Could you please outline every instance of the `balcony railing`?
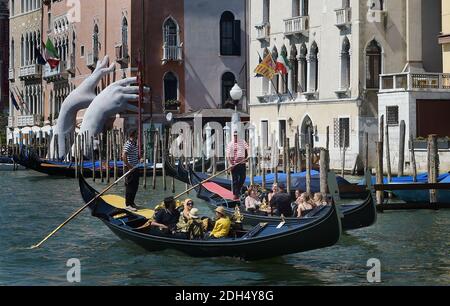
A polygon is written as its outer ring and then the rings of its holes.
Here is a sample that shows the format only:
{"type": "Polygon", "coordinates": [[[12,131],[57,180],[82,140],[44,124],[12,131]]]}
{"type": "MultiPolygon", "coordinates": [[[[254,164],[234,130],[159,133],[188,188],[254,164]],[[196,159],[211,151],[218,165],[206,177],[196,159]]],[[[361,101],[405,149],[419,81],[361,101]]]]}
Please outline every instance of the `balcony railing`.
{"type": "Polygon", "coordinates": [[[46,63],[44,70],[43,78],[48,81],[51,81],[68,78],[67,77],[66,61],[60,61],[59,65],[54,69],[51,69],[50,65],[46,63]]]}
{"type": "Polygon", "coordinates": [[[336,26],[339,28],[344,28],[348,27],[351,23],[351,8],[341,8],[343,9],[339,9],[335,10],[336,16],[336,26]]]}
{"type": "Polygon", "coordinates": [[[12,116],[9,116],[8,119],[8,127],[11,128],[15,127],[14,124],[15,120],[13,119],[16,119],[12,116]]]}
{"type": "Polygon", "coordinates": [[[259,103],[263,104],[270,103],[287,102],[291,101],[291,97],[290,94],[279,94],[281,95],[275,94],[265,94],[267,95],[258,96],[257,98],[259,102],[259,103]]]}
{"type": "Polygon", "coordinates": [[[38,126],[42,124],[42,116],[40,115],[27,115],[25,116],[18,116],[17,119],[17,127],[34,126],[38,126]]]}
{"type": "Polygon", "coordinates": [[[40,78],[41,76],[41,66],[37,64],[33,64],[29,65],[20,67],[20,69],[19,78],[24,79],[40,78]]]}
{"type": "Polygon", "coordinates": [[[399,73],[397,74],[386,74],[380,76],[380,92],[407,91],[448,91],[450,88],[450,74],[432,73],[399,73]]]}
{"type": "Polygon", "coordinates": [[[293,18],[285,19],[284,21],[285,25],[285,29],[284,33],[286,36],[299,34],[307,36],[306,35],[309,29],[309,17],[307,16],[298,16],[293,18]]]}
{"type": "Polygon", "coordinates": [[[163,63],[166,63],[170,61],[182,61],[182,47],[180,46],[163,46],[163,60],[162,58],[163,63]]]}
{"type": "Polygon", "coordinates": [[[9,78],[7,78],[11,81],[15,80],[15,69],[13,68],[11,69],[9,69],[9,78]]]}
{"type": "Polygon", "coordinates": [[[116,57],[116,61],[120,63],[127,63],[128,61],[129,56],[128,53],[128,46],[126,45],[120,44],[122,45],[116,45],[115,47],[116,57]]]}
{"type": "Polygon", "coordinates": [[[270,24],[267,22],[259,25],[255,25],[256,31],[256,39],[262,41],[268,41],[270,37],[270,24]]]}

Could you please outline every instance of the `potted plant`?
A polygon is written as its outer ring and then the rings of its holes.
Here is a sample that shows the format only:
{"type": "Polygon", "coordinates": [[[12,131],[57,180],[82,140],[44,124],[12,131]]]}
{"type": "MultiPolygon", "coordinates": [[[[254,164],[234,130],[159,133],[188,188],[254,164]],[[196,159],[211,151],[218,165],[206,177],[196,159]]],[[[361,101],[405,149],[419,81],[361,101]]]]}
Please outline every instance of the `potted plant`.
{"type": "Polygon", "coordinates": [[[178,110],[179,106],[181,105],[180,101],[173,99],[171,100],[169,100],[165,101],[165,109],[168,110],[178,110]]]}

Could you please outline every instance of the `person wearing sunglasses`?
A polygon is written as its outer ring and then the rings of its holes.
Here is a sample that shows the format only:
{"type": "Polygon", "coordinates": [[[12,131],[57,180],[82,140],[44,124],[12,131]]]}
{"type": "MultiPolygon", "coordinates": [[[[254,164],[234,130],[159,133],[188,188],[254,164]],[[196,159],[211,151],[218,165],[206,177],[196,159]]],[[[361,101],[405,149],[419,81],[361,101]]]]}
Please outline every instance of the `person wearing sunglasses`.
{"type": "Polygon", "coordinates": [[[179,223],[178,221],[177,227],[178,231],[182,233],[187,233],[188,227],[188,222],[191,218],[190,214],[193,207],[194,207],[194,203],[192,199],[186,199],[183,206],[184,206],[182,214],[180,216],[179,223]]]}

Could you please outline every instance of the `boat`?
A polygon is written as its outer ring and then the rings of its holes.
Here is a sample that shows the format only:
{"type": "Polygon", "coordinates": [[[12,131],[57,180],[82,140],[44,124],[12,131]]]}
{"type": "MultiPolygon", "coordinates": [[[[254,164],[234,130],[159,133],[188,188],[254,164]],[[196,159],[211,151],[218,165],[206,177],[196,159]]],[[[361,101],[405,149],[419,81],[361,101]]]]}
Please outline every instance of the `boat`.
{"type": "MultiPolygon", "coordinates": [[[[343,178],[338,176],[337,181],[340,194],[343,199],[357,199],[364,198],[367,193],[365,186],[350,183],[343,178]]],[[[189,174],[189,170],[183,167],[182,163],[180,163],[176,166],[172,165],[167,158],[165,165],[167,174],[187,184],[190,184],[189,174]]],[[[306,172],[300,172],[291,174],[291,190],[298,190],[306,191],[306,172]]],[[[311,182],[311,192],[315,193],[320,191],[320,175],[318,171],[312,169],[311,182]]],[[[232,182],[230,179],[216,177],[211,180],[211,182],[215,183],[224,188],[231,190],[232,182]]],[[[275,174],[268,174],[266,177],[266,189],[270,189],[275,181],[275,174]]],[[[211,177],[207,174],[199,172],[194,173],[203,181],[211,177]]],[[[282,173],[277,174],[279,178],[278,182],[286,182],[286,174],[282,173]]],[[[256,176],[254,179],[254,183],[262,185],[262,177],[256,176]]],[[[245,184],[250,186],[250,179],[247,177],[245,184]]]]}
{"type": "MultiPolygon", "coordinates": [[[[275,216],[269,216],[264,213],[253,213],[245,211],[245,208],[240,201],[233,200],[233,195],[231,191],[213,182],[209,182],[201,184],[202,180],[192,171],[190,171],[191,184],[196,186],[197,197],[206,201],[209,207],[214,210],[219,206],[224,206],[227,215],[232,216],[235,212],[237,206],[243,217],[243,222],[247,224],[254,225],[263,222],[280,223],[282,218],[275,216]]],[[[338,207],[342,215],[342,229],[346,231],[358,229],[371,226],[376,222],[377,216],[376,205],[371,192],[367,190],[365,199],[356,203],[338,205],[338,207]]],[[[302,219],[291,217],[293,218],[284,218],[288,222],[297,222],[302,219]]],[[[308,213],[305,217],[311,217],[308,213]]]]}
{"type": "MultiPolygon", "coordinates": [[[[15,162],[28,169],[52,176],[75,178],[76,168],[74,162],[63,162],[41,159],[38,155],[31,151],[25,153],[23,150],[20,154],[13,157],[15,162]]],[[[83,175],[90,178],[93,174],[93,167],[95,172],[96,177],[100,177],[101,171],[104,177],[106,177],[107,169],[106,162],[100,166],[100,162],[98,161],[94,163],[91,161],[83,161],[83,175]]],[[[118,176],[122,176],[124,168],[123,163],[124,162],[118,161],[116,163],[118,176]]],[[[153,164],[147,164],[146,176],[150,176],[153,175],[153,164]]],[[[109,170],[110,176],[114,176],[114,161],[109,161],[109,170]]],[[[162,164],[156,164],[157,175],[162,174],[162,164]]],[[[141,176],[144,176],[144,166],[142,163],[138,169],[141,176]]]]}
{"type": "MultiPolygon", "coordinates": [[[[407,203],[412,203],[410,204],[419,203],[430,203],[430,190],[419,189],[417,190],[396,190],[392,191],[395,196],[399,199],[407,203]]],[[[450,204],[450,190],[446,189],[442,189],[440,190],[436,190],[437,196],[437,205],[441,204],[450,204]]],[[[450,175],[446,174],[439,176],[440,180],[438,179],[439,184],[450,184],[450,175]]],[[[445,205],[446,208],[449,205],[445,205]]],[[[411,183],[412,185],[415,183],[411,183]]]]}
{"type": "MultiPolygon", "coordinates": [[[[324,206],[321,210],[316,212],[315,218],[305,218],[296,223],[275,224],[271,223],[262,223],[252,227],[244,228],[234,231],[234,236],[222,239],[200,240],[189,240],[166,234],[157,229],[151,228],[139,229],[151,219],[154,212],[150,210],[131,212],[124,210],[124,199],[113,195],[101,196],[88,206],[93,216],[99,219],[118,237],[132,242],[151,252],[167,250],[175,250],[194,257],[237,257],[246,260],[259,260],[328,247],[338,242],[341,234],[340,219],[335,205],[324,206]]],[[[87,203],[97,196],[98,192],[89,185],[81,175],[79,181],[80,189],[83,200],[87,203]]]]}

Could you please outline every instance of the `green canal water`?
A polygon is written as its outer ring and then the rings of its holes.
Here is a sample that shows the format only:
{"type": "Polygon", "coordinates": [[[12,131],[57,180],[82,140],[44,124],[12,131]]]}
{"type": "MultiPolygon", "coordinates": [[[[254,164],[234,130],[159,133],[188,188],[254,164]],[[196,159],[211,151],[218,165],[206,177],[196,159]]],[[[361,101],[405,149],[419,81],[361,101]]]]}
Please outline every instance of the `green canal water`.
{"type": "MultiPolygon", "coordinates": [[[[377,224],[372,227],[344,234],[339,243],[333,247],[256,262],[247,262],[230,258],[196,259],[174,252],[149,253],[128,242],[119,240],[98,220],[93,218],[87,210],[38,250],[26,249],[36,243],[64,220],[74,211],[83,205],[76,180],[49,177],[30,171],[0,171],[0,279],[0,285],[72,285],[67,282],[67,261],[72,258],[80,259],[81,266],[81,285],[372,285],[367,282],[367,261],[373,257],[381,261],[381,285],[450,285],[450,211],[423,211],[389,212],[379,215],[377,224]]],[[[159,179],[157,191],[140,189],[137,202],[141,205],[152,205],[167,195],[162,190],[162,184],[159,179]]],[[[212,215],[205,203],[196,199],[196,205],[204,215],[212,215]]],[[[122,194],[124,189],[121,184],[112,193],[122,194]]],[[[176,190],[180,193],[186,186],[177,183],[176,190]]],[[[95,187],[100,190],[105,184],[95,183],[95,187]]]]}

